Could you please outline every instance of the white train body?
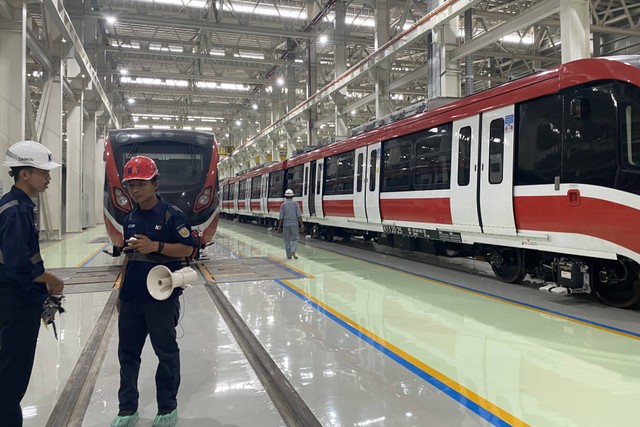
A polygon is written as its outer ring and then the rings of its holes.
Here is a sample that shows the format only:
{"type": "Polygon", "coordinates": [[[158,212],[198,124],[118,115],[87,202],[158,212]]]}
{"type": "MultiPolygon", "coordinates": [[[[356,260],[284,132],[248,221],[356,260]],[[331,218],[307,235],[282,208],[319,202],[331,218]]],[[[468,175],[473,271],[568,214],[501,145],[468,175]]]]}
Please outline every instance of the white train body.
{"type": "Polygon", "coordinates": [[[463,250],[487,257],[497,275],[506,282],[518,282],[528,273],[548,281],[556,293],[596,293],[606,303],[622,307],[633,307],[640,303],[640,231],[640,60],[635,56],[574,61],[551,70],[517,80],[432,110],[378,127],[325,147],[225,180],[222,184],[223,214],[272,222],[277,219],[285,188],[291,188],[302,209],[304,221],[309,230],[326,237],[358,234],[412,250],[435,244],[452,252],[463,250]]]}

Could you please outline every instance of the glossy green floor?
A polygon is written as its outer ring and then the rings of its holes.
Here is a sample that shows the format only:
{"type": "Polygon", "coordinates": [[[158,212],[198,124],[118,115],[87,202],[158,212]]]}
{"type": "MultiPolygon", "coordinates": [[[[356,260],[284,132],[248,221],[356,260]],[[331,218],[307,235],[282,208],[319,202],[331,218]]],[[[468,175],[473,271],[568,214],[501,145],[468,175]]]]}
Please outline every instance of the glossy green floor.
{"type": "MultiPolygon", "coordinates": [[[[640,400],[640,341],[637,335],[623,333],[463,290],[454,286],[408,273],[417,268],[413,262],[388,258],[388,264],[405,272],[303,245],[297,252],[301,259],[286,261],[280,237],[259,229],[253,230],[223,222],[217,241],[242,257],[267,256],[279,258],[296,269],[313,277],[287,283],[337,317],[432,377],[451,388],[451,398],[471,401],[512,425],[553,426],[640,426],[640,413],[634,405],[640,400]]],[[[428,275],[450,283],[466,286],[472,281],[488,279],[450,271],[430,271],[428,275]]],[[[637,312],[628,312],[629,316],[637,318],[637,312]]]]}
{"type": "MultiPolygon", "coordinates": [[[[638,331],[640,314],[594,306],[586,307],[580,320],[567,318],[562,311],[555,313],[536,308],[536,301],[526,301],[530,306],[480,294],[457,287],[481,285],[485,290],[495,286],[497,295],[505,285],[494,280],[387,256],[371,256],[357,249],[346,255],[335,252],[331,244],[303,239],[297,253],[301,259],[286,260],[281,237],[262,228],[243,226],[221,220],[215,248],[228,250],[229,256],[250,257],[271,257],[307,277],[285,281],[281,285],[307,300],[309,306],[325,313],[342,327],[360,334],[363,339],[360,345],[384,354],[416,374],[416,380],[440,389],[445,399],[452,399],[473,412],[485,412],[484,420],[497,425],[564,426],[640,426],[640,412],[634,406],[640,399],[640,341],[638,331]],[[599,325],[589,324],[589,314],[597,310],[599,325]],[[374,258],[374,263],[359,258],[374,258]]],[[[43,243],[42,255],[48,268],[80,266],[90,261],[94,266],[118,263],[100,252],[107,245],[99,240],[106,235],[100,226],[57,242],[43,243]]],[[[376,386],[385,389],[396,380],[383,377],[376,386]]],[[[446,418],[439,421],[447,426],[446,418]]]]}

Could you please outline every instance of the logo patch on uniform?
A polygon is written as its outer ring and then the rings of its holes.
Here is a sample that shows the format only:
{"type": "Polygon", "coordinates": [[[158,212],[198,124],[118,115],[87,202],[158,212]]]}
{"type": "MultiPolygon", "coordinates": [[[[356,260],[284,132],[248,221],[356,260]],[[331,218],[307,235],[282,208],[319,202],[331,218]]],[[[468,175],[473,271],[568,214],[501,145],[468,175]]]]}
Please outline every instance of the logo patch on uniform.
{"type": "Polygon", "coordinates": [[[130,224],[129,223],[128,228],[135,228],[135,224],[130,224]]]}
{"type": "Polygon", "coordinates": [[[186,238],[190,235],[189,230],[184,226],[182,226],[182,227],[178,229],[178,232],[181,237],[186,238]]]}
{"type": "Polygon", "coordinates": [[[159,225],[155,225],[155,230],[159,230],[158,231],[162,229],[162,225],[160,223],[159,225]]]}

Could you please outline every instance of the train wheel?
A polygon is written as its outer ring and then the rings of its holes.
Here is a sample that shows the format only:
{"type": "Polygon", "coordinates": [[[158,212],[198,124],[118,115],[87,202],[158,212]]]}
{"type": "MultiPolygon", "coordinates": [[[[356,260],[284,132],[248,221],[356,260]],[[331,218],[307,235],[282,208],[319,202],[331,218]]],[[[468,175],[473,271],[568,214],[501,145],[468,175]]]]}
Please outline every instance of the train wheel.
{"type": "Polygon", "coordinates": [[[621,279],[616,283],[604,283],[600,281],[600,272],[596,272],[594,279],[595,292],[602,302],[608,305],[620,308],[636,308],[640,306],[640,267],[637,263],[629,261],[620,261],[612,268],[604,267],[600,270],[610,275],[614,275],[621,279]]]}
{"type": "Polygon", "coordinates": [[[325,233],[325,240],[329,242],[333,242],[334,240],[335,234],[333,229],[332,228],[328,228],[325,233]]]}
{"type": "Polygon", "coordinates": [[[526,274],[524,266],[524,255],[522,249],[510,248],[498,248],[491,251],[489,257],[489,262],[495,275],[502,281],[508,283],[520,283],[526,274]]]}

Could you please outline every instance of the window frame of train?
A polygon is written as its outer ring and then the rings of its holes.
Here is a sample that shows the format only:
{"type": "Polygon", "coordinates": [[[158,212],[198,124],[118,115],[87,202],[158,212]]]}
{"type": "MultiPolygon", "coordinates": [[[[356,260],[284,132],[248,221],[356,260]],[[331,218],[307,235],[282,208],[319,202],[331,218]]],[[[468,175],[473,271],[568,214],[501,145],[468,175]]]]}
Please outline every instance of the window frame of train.
{"type": "Polygon", "coordinates": [[[298,197],[302,196],[303,192],[304,164],[300,164],[292,167],[286,170],[286,183],[287,189],[291,189],[294,193],[294,197],[298,197]]]}
{"type": "Polygon", "coordinates": [[[324,161],[324,172],[323,195],[353,194],[354,189],[355,157],[355,149],[350,151],[326,157],[324,161]]]}
{"type": "Polygon", "coordinates": [[[581,183],[619,189],[640,195],[640,103],[635,99],[640,99],[640,88],[622,82],[597,82],[593,84],[567,90],[561,93],[535,99],[519,104],[517,110],[518,136],[516,144],[516,155],[514,185],[530,185],[553,184],[557,176],[562,183],[581,183]],[[591,135],[592,140],[576,142],[576,134],[591,135]]]}
{"type": "Polygon", "coordinates": [[[285,170],[280,170],[278,171],[272,172],[269,174],[268,191],[268,198],[280,198],[284,197],[284,182],[285,170]]]}
{"type": "Polygon", "coordinates": [[[451,185],[452,135],[452,122],[447,122],[430,128],[382,142],[380,192],[416,191],[449,189],[451,185]]]}
{"type": "Polygon", "coordinates": [[[239,181],[238,190],[238,200],[244,201],[246,198],[246,190],[248,179],[244,179],[239,181]]]}
{"type": "Polygon", "coordinates": [[[261,183],[262,177],[263,176],[259,175],[251,178],[251,194],[250,198],[253,199],[260,199],[261,197],[261,183]]]}

